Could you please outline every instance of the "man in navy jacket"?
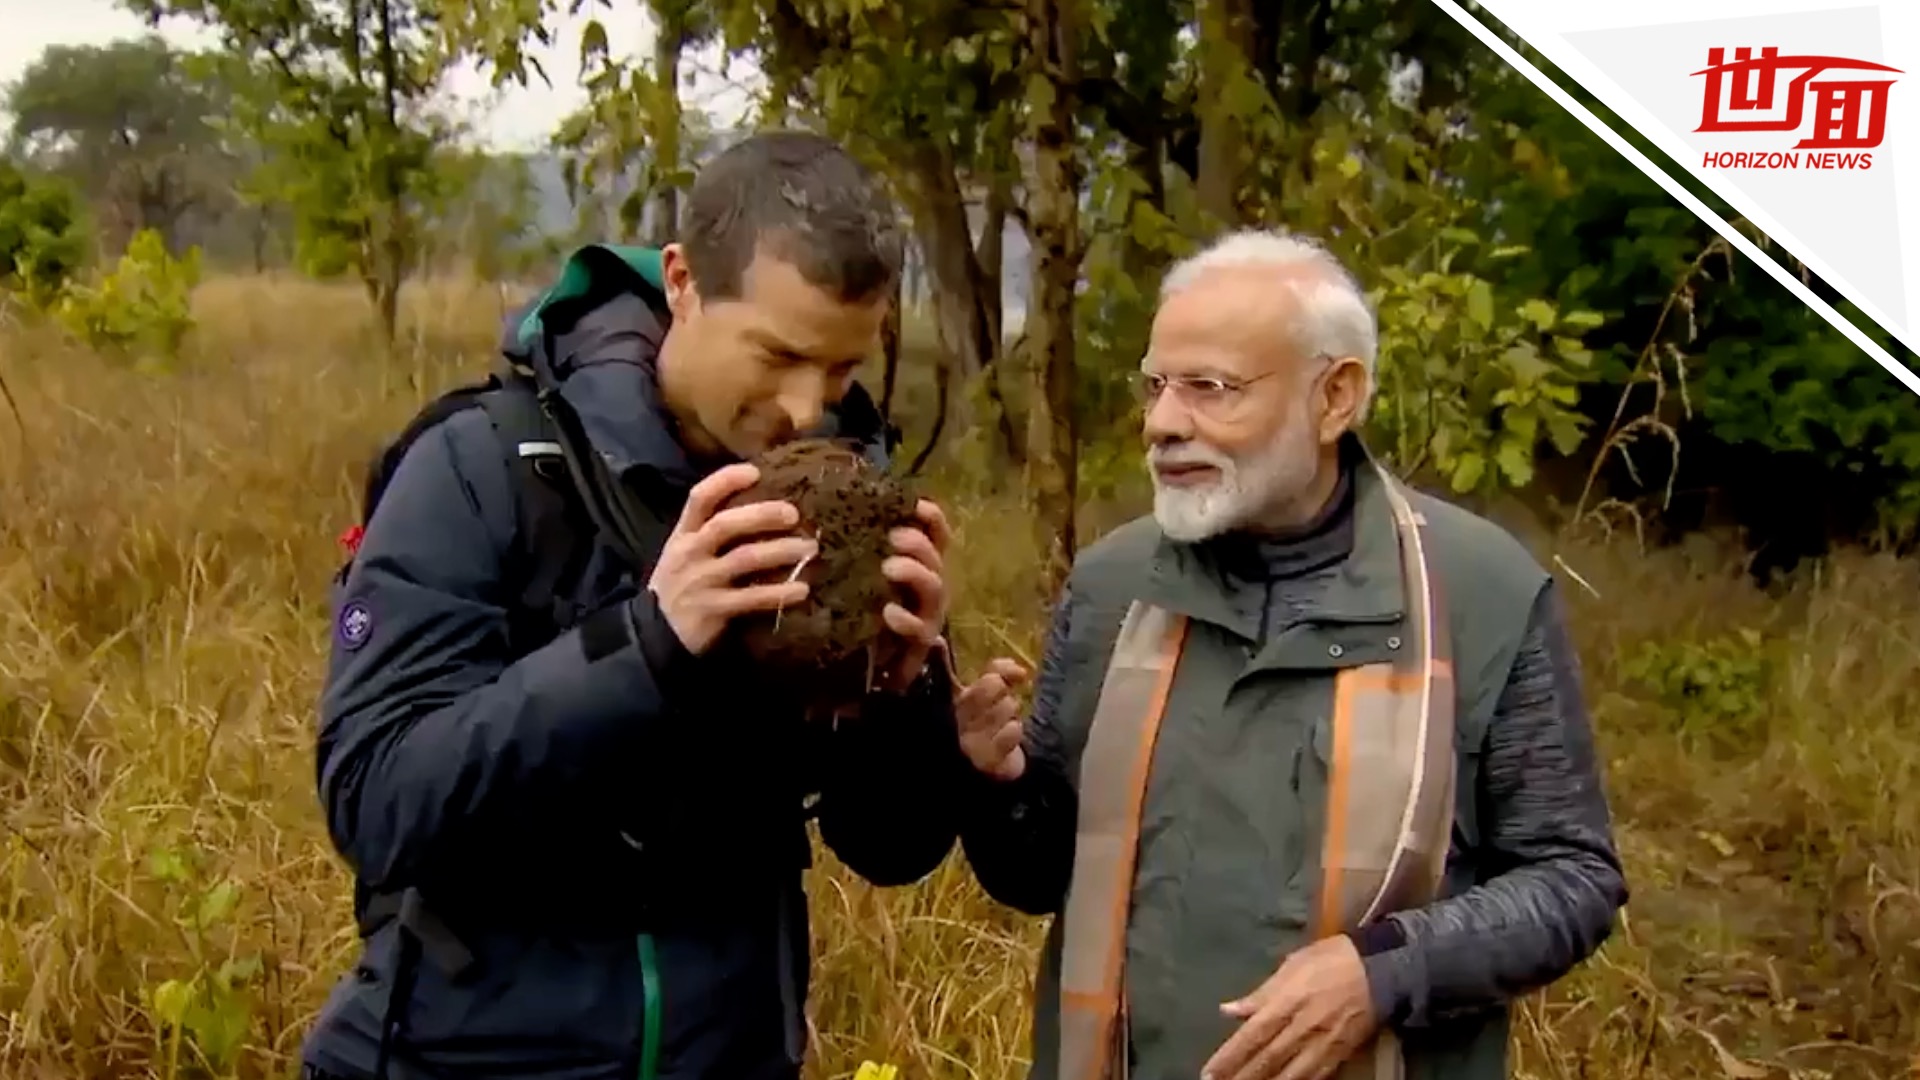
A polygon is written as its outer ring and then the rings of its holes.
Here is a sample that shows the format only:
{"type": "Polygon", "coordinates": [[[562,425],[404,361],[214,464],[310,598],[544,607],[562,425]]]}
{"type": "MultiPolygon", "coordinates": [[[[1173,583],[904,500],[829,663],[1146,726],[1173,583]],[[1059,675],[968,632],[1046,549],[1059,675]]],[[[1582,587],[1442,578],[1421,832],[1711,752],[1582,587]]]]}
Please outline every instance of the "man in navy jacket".
{"type": "Polygon", "coordinates": [[[420,429],[393,466],[334,596],[336,623],[318,747],[318,783],[333,841],[354,869],[365,952],[329,999],[302,1055],[310,1078],[492,1077],[792,1080],[804,1055],[808,954],[803,871],[811,855],[804,824],[812,816],[837,858],[877,885],[911,884],[939,866],[956,839],[952,792],[967,770],[952,724],[952,688],[938,656],[946,603],[941,577],[947,526],[932,503],[920,504],[921,528],[896,531],[886,570],[908,598],[885,612],[902,654],[856,711],[832,724],[810,723],[718,648],[730,617],[796,602],[805,584],[735,585],[744,575],[796,565],[811,549],[784,502],[715,510],[755,478],[744,458],[801,433],[855,438],[880,462],[889,450],[883,424],[852,374],[878,343],[902,257],[893,214],[869,178],[837,145],[807,134],[754,135],[709,163],[691,191],[683,243],[572,262],[558,285],[507,328],[505,357],[551,395],[533,417],[567,415],[590,448],[593,468],[664,523],[654,541],[622,546],[585,527],[564,574],[546,575],[553,610],[526,603],[526,566],[559,534],[534,529],[522,463],[550,443],[511,437],[495,408],[455,410],[420,429]],[[632,272],[623,288],[603,288],[608,265],[632,272]]]}

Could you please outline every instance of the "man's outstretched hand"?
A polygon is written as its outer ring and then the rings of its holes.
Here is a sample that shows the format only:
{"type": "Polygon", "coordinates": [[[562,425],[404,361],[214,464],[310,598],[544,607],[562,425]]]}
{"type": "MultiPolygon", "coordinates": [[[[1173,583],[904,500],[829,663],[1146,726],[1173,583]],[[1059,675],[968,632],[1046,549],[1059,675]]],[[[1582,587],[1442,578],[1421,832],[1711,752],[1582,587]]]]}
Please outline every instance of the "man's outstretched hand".
{"type": "Polygon", "coordinates": [[[977,770],[998,780],[1009,781],[1017,779],[1025,772],[1026,760],[1023,745],[1022,704],[1015,690],[1027,682],[1028,672],[1020,664],[1008,659],[995,659],[981,678],[964,688],[955,698],[955,715],[962,749],[977,770]]]}

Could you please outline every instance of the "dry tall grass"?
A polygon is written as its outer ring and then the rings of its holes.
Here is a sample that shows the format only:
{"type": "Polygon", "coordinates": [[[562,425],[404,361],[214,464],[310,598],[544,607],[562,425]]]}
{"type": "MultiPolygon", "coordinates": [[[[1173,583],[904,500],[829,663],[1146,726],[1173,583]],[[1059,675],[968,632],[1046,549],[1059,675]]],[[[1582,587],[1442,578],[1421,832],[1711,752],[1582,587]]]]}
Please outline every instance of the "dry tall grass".
{"type": "MultiPolygon", "coordinates": [[[[232,1042],[238,1076],[285,1076],[313,1010],[354,954],[346,876],[325,841],[313,791],[313,706],[328,625],[324,593],[365,455],[433,387],[484,365],[497,324],[498,298],[444,291],[411,296],[412,360],[395,368],[364,359],[364,311],[354,292],[291,283],[218,282],[199,298],[204,327],[190,369],[164,378],[136,374],[34,329],[0,333],[0,369],[26,413],[22,431],[0,417],[0,937],[0,1077],[200,1075],[199,1053],[232,1042]],[[171,1039],[153,1017],[180,1003],[167,981],[208,980],[224,968],[239,990],[195,1019],[197,1039],[171,1039]]],[[[1754,593],[1725,555],[1591,546],[1561,552],[1600,595],[1571,588],[1635,897],[1626,925],[1599,957],[1547,995],[1527,1001],[1516,1038],[1522,1077],[1889,1077],[1908,1074],[1920,1028],[1920,749],[1902,723],[1919,703],[1920,569],[1864,556],[1835,561],[1783,599],[1754,593]]],[[[1039,927],[985,902],[957,861],[921,887],[883,894],[826,865],[816,871],[816,1077],[844,1077],[863,1057],[899,1063],[905,1077],[1018,1077],[1024,1045],[1027,982],[1039,927]]],[[[1032,547],[1003,527],[1005,509],[970,498],[955,507],[965,656],[1031,647],[1043,613],[1032,604],[1032,547]]]]}

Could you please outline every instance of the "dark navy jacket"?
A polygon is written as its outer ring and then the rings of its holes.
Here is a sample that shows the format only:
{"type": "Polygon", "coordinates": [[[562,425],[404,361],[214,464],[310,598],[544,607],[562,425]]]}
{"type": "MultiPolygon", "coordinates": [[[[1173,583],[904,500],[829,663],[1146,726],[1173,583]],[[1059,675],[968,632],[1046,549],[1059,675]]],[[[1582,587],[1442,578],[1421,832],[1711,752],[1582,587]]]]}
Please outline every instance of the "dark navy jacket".
{"type": "MultiPolygon", "coordinates": [[[[805,723],[793,703],[765,700],[750,675],[684,651],[632,571],[601,547],[574,592],[587,615],[575,627],[520,657],[508,646],[507,565],[517,520],[506,457],[485,413],[472,408],[428,431],[403,458],[334,597],[336,620],[318,743],[318,785],[333,841],[356,873],[357,895],[415,888],[474,958],[462,968],[421,960],[385,1068],[390,1077],[520,1077],[631,1080],[641,1075],[650,1014],[660,1030],[651,1052],[662,1080],[792,1080],[803,1051],[808,952],[802,873],[810,858],[804,815],[814,814],[826,845],[854,871],[880,886],[913,883],[939,866],[956,840],[954,783],[966,773],[952,729],[951,690],[937,664],[905,695],[869,701],[860,719],[831,727],[805,723]]],[[[688,461],[658,404],[652,370],[665,315],[630,293],[602,305],[529,359],[550,371],[598,450],[617,470],[648,473],[680,498],[709,468],[688,461]]],[[[350,1078],[371,1076],[401,949],[391,922],[368,938],[360,964],[336,986],[304,1049],[311,1069],[350,1078]]]]}

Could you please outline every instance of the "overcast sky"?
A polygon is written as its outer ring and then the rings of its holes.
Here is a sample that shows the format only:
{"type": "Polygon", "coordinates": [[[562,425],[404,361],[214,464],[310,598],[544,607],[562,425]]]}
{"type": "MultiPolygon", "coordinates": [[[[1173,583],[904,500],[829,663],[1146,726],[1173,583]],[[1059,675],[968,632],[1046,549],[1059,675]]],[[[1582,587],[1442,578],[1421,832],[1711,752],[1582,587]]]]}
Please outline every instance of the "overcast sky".
{"type": "MultiPolygon", "coordinates": [[[[58,44],[103,44],[147,33],[144,23],[111,0],[0,0],[0,87],[11,83],[47,46],[58,44]]],[[[529,88],[508,90],[481,125],[490,143],[498,149],[530,149],[542,145],[558,120],[585,100],[577,85],[579,36],[587,17],[560,20],[555,46],[536,53],[554,85],[551,90],[534,77],[529,88]]],[[[707,108],[721,124],[737,123],[746,108],[746,92],[719,77],[715,54],[694,58],[695,86],[684,93],[689,104],[707,108]]],[[[651,28],[639,0],[616,0],[613,11],[598,16],[606,25],[616,53],[630,54],[651,52],[651,28]]],[[[162,25],[161,35],[180,46],[203,47],[218,43],[216,38],[192,24],[174,21],[162,25]]],[[[458,97],[478,104],[491,92],[486,78],[470,70],[457,73],[450,87],[458,97]]],[[[754,74],[736,67],[727,76],[734,84],[754,74]]]]}

